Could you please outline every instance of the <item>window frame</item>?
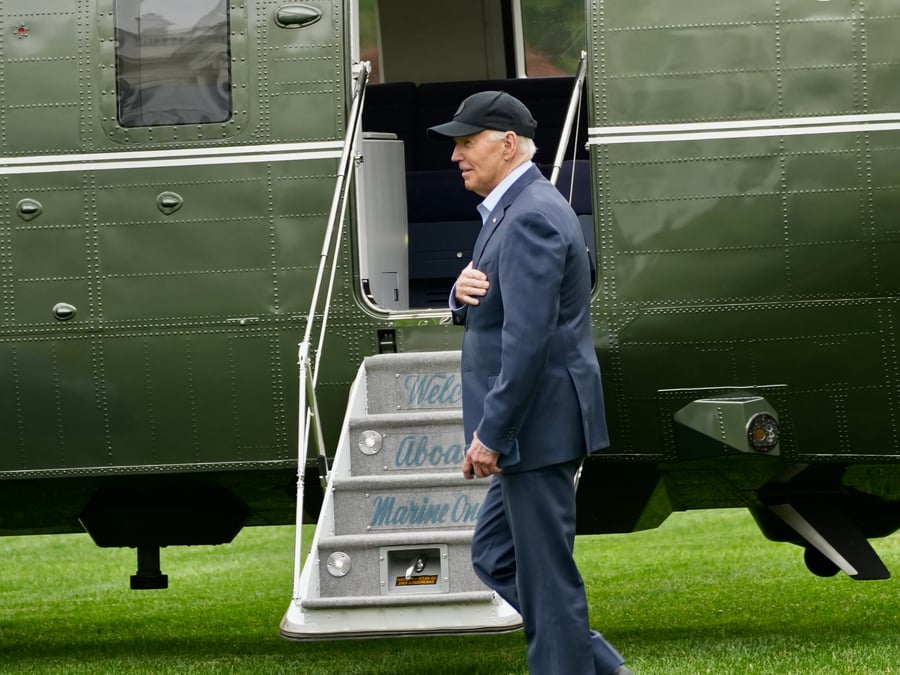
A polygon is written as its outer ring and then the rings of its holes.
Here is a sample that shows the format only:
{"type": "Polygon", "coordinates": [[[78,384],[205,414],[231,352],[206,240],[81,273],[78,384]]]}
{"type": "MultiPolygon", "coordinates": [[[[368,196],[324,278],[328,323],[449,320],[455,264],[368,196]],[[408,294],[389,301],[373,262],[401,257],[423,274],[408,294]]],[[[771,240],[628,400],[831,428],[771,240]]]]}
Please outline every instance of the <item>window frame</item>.
{"type": "Polygon", "coordinates": [[[117,49],[115,11],[115,0],[100,0],[98,9],[100,50],[100,102],[102,125],[108,137],[115,141],[125,143],[143,143],[194,140],[213,140],[232,137],[243,131],[249,118],[248,69],[247,58],[248,46],[246,5],[242,2],[227,4],[229,15],[229,53],[231,76],[231,113],[228,119],[218,122],[155,125],[151,126],[122,126],[119,122],[119,109],[117,73],[117,49]]]}

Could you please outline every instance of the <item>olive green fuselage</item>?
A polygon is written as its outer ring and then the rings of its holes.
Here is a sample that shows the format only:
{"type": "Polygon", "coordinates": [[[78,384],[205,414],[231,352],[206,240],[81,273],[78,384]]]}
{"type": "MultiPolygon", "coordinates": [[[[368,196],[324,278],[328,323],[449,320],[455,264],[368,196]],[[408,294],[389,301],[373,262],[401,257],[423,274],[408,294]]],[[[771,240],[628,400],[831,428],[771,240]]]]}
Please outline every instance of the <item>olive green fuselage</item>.
{"type": "MultiPolygon", "coordinates": [[[[303,338],[335,190],[354,89],[350,9],[340,4],[235,3],[193,48],[181,33],[129,32],[125,1],[4,3],[0,156],[4,211],[0,216],[0,534],[88,530],[102,546],[227,542],[243,524],[293,523],[298,465],[298,342],[303,338]],[[193,89],[154,101],[157,79],[193,89]],[[180,57],[187,72],[200,59],[215,81],[181,77],[180,57]]],[[[897,360],[898,292],[900,288],[900,65],[895,57],[900,15],[890,2],[588,2],[585,8],[587,72],[579,158],[590,171],[590,232],[597,269],[592,311],[613,446],[586,463],[579,494],[580,532],[618,532],[656,526],[673,510],[743,506],[760,510],[767,490],[802,469],[815,493],[864,494],[863,533],[881,537],[900,527],[900,371],[897,360]],[[755,449],[721,406],[760,400],[777,421],[777,445],[755,449]]],[[[443,306],[380,308],[366,298],[359,213],[368,206],[351,188],[324,341],[313,349],[326,449],[333,451],[351,383],[363,358],[378,351],[457,350],[462,338],[443,306]]],[[[439,55],[422,55],[423,69],[446,81],[475,79],[441,74],[439,55]]],[[[320,494],[309,470],[307,515],[314,518],[320,494]]],[[[488,69],[478,82],[502,87],[504,79],[488,69]]],[[[546,147],[535,160],[548,165],[556,148],[546,147]]]]}

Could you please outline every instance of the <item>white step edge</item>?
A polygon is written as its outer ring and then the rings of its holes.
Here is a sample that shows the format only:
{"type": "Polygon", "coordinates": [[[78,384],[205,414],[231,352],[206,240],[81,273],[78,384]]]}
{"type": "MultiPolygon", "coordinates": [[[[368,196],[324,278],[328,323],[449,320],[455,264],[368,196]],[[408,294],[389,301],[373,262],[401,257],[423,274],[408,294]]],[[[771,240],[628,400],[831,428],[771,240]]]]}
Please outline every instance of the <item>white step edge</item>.
{"type": "Polygon", "coordinates": [[[487,592],[492,596],[487,602],[457,602],[438,604],[391,605],[339,608],[307,609],[299,599],[291,603],[280,625],[280,634],[287,639],[302,641],[336,639],[397,637],[404,636],[486,634],[510,632],[522,629],[522,620],[518,613],[493,593],[487,592]]]}

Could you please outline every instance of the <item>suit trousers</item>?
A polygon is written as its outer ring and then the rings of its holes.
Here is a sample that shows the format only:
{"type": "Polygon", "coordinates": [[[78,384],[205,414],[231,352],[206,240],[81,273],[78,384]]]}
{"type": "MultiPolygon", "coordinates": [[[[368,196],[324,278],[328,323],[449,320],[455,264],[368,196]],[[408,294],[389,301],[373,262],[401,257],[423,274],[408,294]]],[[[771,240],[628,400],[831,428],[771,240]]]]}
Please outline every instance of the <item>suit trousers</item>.
{"type": "Polygon", "coordinates": [[[527,471],[496,474],[492,480],[473,536],[472,555],[474,571],[484,583],[494,590],[522,615],[527,644],[527,657],[530,675],[606,675],[624,662],[623,656],[598,633],[590,629],[583,581],[572,555],[575,535],[575,475],[581,463],[580,459],[527,471]]]}

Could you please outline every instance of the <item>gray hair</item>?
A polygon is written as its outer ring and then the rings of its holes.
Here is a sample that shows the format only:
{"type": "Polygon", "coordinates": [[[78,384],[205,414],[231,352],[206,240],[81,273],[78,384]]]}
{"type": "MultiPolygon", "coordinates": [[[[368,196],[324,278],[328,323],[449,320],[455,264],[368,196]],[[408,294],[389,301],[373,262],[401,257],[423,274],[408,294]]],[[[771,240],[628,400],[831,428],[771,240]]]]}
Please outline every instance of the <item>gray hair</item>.
{"type": "MultiPolygon", "coordinates": [[[[517,134],[518,140],[518,156],[521,156],[528,160],[533,159],[537,149],[533,139],[523,136],[517,134]]],[[[505,136],[506,132],[497,130],[490,130],[491,136],[494,140],[502,140],[505,136]]]]}

